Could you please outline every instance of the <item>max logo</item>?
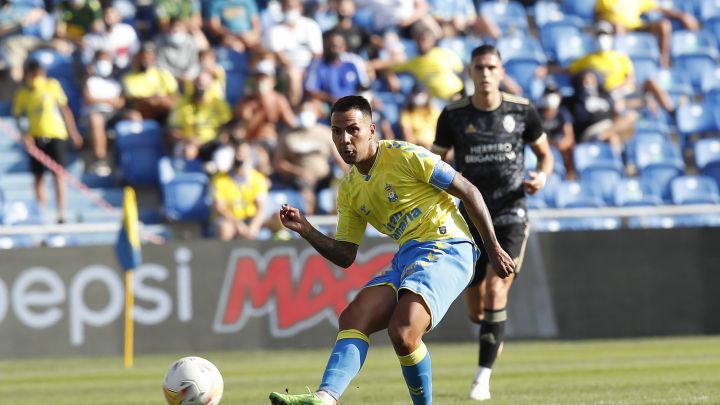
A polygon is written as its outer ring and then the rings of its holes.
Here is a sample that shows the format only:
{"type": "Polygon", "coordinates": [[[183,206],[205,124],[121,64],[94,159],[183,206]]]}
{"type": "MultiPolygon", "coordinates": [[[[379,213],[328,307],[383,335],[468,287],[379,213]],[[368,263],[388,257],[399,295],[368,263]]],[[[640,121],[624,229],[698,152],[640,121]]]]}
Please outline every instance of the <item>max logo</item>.
{"type": "Polygon", "coordinates": [[[250,318],[268,315],[272,337],[291,337],[318,324],[325,319],[336,325],[338,316],[358,291],[374,276],[388,267],[397,248],[395,244],[383,244],[364,252],[359,252],[355,263],[349,269],[340,269],[309,248],[299,251],[291,246],[272,249],[261,255],[255,250],[242,248],[232,251],[221,291],[213,326],[215,333],[232,333],[242,330],[250,318]]]}

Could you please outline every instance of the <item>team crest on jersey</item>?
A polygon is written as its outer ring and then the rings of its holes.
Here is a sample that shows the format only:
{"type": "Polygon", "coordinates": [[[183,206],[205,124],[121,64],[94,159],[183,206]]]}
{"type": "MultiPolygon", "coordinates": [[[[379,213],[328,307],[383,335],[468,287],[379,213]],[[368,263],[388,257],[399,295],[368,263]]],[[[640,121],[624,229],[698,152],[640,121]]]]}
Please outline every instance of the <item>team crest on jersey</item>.
{"type": "Polygon", "coordinates": [[[516,123],[514,119],[511,115],[506,115],[503,119],[503,120],[502,124],[504,129],[509,133],[510,133],[515,129],[516,123]]]}
{"type": "Polygon", "coordinates": [[[386,184],[384,188],[387,194],[388,200],[392,203],[396,202],[398,198],[398,197],[392,185],[388,184],[386,184]]]}

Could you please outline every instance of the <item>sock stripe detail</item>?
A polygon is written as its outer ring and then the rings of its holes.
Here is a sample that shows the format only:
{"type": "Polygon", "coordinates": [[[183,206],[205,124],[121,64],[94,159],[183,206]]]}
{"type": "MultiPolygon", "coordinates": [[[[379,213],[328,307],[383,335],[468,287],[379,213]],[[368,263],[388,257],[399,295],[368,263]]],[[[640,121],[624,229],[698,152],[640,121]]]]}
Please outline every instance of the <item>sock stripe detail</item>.
{"type": "Polygon", "coordinates": [[[354,329],[345,330],[339,331],[336,341],[343,339],[360,339],[364,341],[369,344],[369,338],[365,334],[358,330],[354,329]]]}
{"type": "Polygon", "coordinates": [[[500,310],[484,310],[484,321],[489,322],[502,322],[507,320],[507,312],[505,308],[500,310]]]}
{"type": "Polygon", "coordinates": [[[402,356],[398,356],[399,361],[402,366],[413,366],[421,362],[426,356],[428,352],[426,345],[422,341],[420,346],[411,353],[407,355],[402,356]]]}

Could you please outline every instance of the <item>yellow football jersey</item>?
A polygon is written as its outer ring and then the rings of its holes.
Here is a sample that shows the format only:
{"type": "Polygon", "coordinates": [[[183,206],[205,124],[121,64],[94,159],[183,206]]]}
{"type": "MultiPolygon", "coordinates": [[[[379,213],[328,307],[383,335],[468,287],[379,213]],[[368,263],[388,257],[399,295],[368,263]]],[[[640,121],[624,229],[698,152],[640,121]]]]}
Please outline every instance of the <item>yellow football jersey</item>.
{"type": "Polygon", "coordinates": [[[67,139],[68,135],[64,119],[59,107],[67,105],[68,101],[66,96],[59,82],[55,79],[42,77],[36,79],[35,89],[31,89],[26,86],[21,87],[16,94],[14,100],[13,114],[17,117],[26,116],[28,120],[29,134],[35,137],[42,137],[62,139],[67,139]]]}
{"type": "Polygon", "coordinates": [[[455,170],[426,149],[406,142],[381,140],[379,144],[377,157],[368,175],[363,175],[354,166],[340,183],[338,193],[338,222],[336,236],[338,240],[359,244],[368,222],[380,232],[389,236],[401,245],[410,240],[421,241],[429,241],[454,238],[464,238],[472,240],[468,227],[458,210],[451,195],[444,191],[450,184],[455,174],[455,170]]]}

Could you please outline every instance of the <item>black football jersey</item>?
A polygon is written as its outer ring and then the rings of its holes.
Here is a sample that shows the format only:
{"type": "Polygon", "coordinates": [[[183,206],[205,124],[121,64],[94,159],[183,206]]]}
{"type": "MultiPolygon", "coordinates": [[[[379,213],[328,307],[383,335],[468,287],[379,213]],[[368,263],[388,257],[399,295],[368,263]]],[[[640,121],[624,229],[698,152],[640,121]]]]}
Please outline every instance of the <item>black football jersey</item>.
{"type": "Polygon", "coordinates": [[[474,108],[468,96],[446,106],[439,117],[434,144],[444,149],[455,148],[455,167],[480,190],[489,209],[495,225],[503,225],[527,222],[527,210],[523,185],[524,173],[524,144],[535,142],[544,133],[541,121],[537,112],[527,99],[503,93],[503,101],[497,109],[490,111],[485,111],[474,108]]]}

